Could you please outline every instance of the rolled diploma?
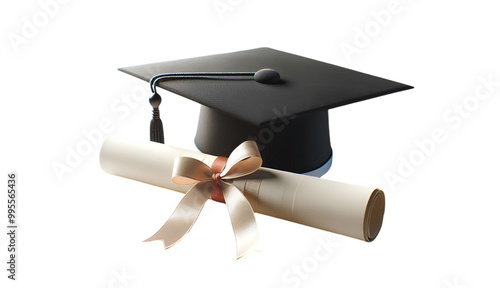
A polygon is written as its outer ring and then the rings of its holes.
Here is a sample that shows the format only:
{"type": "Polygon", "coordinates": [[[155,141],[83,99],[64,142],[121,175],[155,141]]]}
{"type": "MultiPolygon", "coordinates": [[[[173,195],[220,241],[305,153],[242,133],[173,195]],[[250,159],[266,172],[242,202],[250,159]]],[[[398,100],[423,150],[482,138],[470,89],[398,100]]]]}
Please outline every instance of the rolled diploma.
{"type": "MultiPolygon", "coordinates": [[[[233,180],[232,184],[238,187],[244,194],[255,212],[348,236],[369,242],[375,239],[381,228],[385,206],[384,193],[378,189],[374,189],[297,174],[266,168],[261,168],[251,175],[233,180]]],[[[193,185],[178,185],[171,181],[174,159],[179,156],[192,157],[204,162],[210,167],[217,156],[213,156],[153,142],[130,142],[114,138],[109,138],[103,144],[100,154],[100,163],[103,170],[108,173],[184,193],[190,189],[193,185]]]]}

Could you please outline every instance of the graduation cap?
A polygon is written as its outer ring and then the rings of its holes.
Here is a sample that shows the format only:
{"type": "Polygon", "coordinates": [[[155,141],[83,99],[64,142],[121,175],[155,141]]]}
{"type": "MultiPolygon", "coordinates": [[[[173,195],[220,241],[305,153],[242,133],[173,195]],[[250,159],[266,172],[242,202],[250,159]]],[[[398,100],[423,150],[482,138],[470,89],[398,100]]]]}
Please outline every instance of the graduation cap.
{"type": "Polygon", "coordinates": [[[258,143],[264,166],[281,170],[319,176],[327,172],[331,164],[332,150],[330,144],[328,116],[328,109],[396,92],[414,88],[410,86],[326,63],[268,48],[259,48],[250,50],[172,61],[121,68],[119,70],[149,82],[153,93],[150,102],[153,107],[153,119],[151,123],[151,140],[163,143],[163,130],[159,114],[161,99],[156,90],[157,86],[201,104],[198,127],[195,139],[195,143],[199,150],[205,153],[221,156],[228,156],[233,149],[246,140],[254,140],[258,143]]]}

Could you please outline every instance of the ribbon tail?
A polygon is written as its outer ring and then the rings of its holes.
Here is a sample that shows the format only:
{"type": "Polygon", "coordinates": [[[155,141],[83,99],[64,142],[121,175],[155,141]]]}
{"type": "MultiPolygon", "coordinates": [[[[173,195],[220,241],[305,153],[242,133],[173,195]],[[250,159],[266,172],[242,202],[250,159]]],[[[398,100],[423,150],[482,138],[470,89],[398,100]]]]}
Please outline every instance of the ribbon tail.
{"type": "Polygon", "coordinates": [[[211,182],[201,182],[196,185],[187,192],[178,205],[171,216],[161,228],[161,229],[148,239],[144,240],[145,242],[159,240],[163,241],[165,249],[167,249],[171,247],[181,240],[190,230],[196,221],[200,213],[206,202],[210,198],[211,190],[211,182]]]}
{"type": "Polygon", "coordinates": [[[255,249],[260,240],[259,232],[252,207],[239,189],[231,184],[221,181],[223,194],[230,217],[236,242],[237,258],[238,259],[255,249]]]}

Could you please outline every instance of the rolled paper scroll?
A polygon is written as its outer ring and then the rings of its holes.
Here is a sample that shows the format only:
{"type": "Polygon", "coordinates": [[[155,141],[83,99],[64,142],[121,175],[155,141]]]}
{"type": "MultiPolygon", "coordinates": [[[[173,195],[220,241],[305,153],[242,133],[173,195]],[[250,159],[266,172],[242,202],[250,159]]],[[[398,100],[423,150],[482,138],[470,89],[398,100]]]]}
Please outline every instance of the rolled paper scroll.
{"type": "MultiPolygon", "coordinates": [[[[266,168],[260,168],[256,172],[244,177],[232,180],[232,184],[242,191],[255,212],[340,234],[369,242],[373,241],[378,234],[382,225],[385,206],[385,199],[383,191],[375,189],[328,180],[266,168]]],[[[131,142],[109,137],[104,143],[101,149],[100,158],[101,167],[107,173],[143,182],[183,193],[187,192],[194,185],[183,185],[175,184],[172,180],[173,165],[176,158],[181,156],[195,158],[210,166],[218,156],[209,155],[191,151],[154,142],[131,142]]]]}

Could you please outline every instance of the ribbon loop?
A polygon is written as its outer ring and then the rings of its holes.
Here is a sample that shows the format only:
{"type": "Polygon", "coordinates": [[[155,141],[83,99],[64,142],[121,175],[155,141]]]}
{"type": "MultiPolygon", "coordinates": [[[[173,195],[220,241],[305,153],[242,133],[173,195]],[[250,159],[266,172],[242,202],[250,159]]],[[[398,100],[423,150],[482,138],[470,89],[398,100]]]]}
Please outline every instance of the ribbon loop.
{"type": "Polygon", "coordinates": [[[259,241],[259,234],[252,207],[241,191],[235,186],[224,181],[241,177],[251,174],[260,168],[262,161],[256,142],[246,141],[241,144],[232,152],[228,158],[218,157],[210,167],[197,159],[186,157],[179,157],[175,159],[172,176],[172,181],[177,184],[186,185],[195,184],[184,196],[171,216],[158,232],[145,241],[162,240],[166,250],[179,242],[189,231],[194,224],[204,205],[210,196],[216,201],[226,203],[235,236],[238,259],[253,249],[259,241]]]}
{"type": "Polygon", "coordinates": [[[226,166],[224,170],[221,174],[222,178],[227,179],[233,179],[245,176],[251,174],[260,168],[262,164],[262,159],[259,152],[257,144],[253,141],[246,141],[241,144],[232,152],[228,158],[226,166]]]}
{"type": "Polygon", "coordinates": [[[213,172],[210,167],[201,161],[193,158],[187,157],[177,157],[174,161],[172,176],[172,181],[177,184],[188,185],[204,181],[211,180],[213,172]]]}

